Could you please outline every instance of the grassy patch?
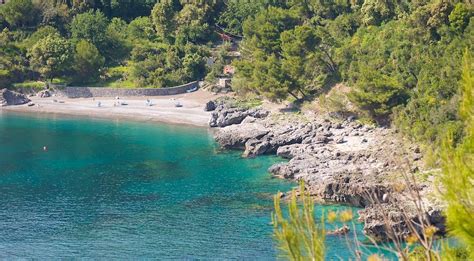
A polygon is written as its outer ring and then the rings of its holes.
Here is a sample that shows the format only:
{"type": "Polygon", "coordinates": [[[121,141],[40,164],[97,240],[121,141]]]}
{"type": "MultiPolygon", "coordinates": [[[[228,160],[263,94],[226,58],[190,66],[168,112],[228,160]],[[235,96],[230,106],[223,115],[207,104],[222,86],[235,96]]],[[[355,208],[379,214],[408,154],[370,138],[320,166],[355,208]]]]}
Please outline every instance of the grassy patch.
{"type": "Polygon", "coordinates": [[[38,91],[44,89],[46,85],[45,84],[44,82],[40,81],[25,81],[27,82],[18,83],[14,83],[13,86],[16,89],[30,89],[38,91]]]}
{"type": "Polygon", "coordinates": [[[371,118],[365,115],[360,115],[357,119],[358,122],[364,125],[375,126],[377,125],[375,121],[371,118]]]}
{"type": "Polygon", "coordinates": [[[118,66],[109,68],[108,67],[99,80],[87,83],[75,84],[75,86],[94,87],[98,87],[121,88],[138,88],[133,81],[127,79],[126,74],[127,76],[130,67],[124,66],[118,66]]]}
{"type": "Polygon", "coordinates": [[[261,99],[256,98],[253,98],[249,99],[242,99],[236,100],[235,105],[238,107],[246,108],[248,109],[257,107],[262,105],[263,103],[261,99]]]}
{"type": "Polygon", "coordinates": [[[50,83],[62,85],[66,85],[70,83],[70,79],[64,78],[53,78],[52,82],[50,83]]]}
{"type": "Polygon", "coordinates": [[[218,101],[222,101],[228,105],[232,107],[235,107],[247,109],[254,108],[262,105],[263,104],[262,100],[256,97],[247,97],[233,98],[224,96],[217,99],[218,101]]]}
{"type": "Polygon", "coordinates": [[[291,122],[304,123],[308,123],[312,122],[312,119],[308,118],[305,114],[300,111],[292,111],[294,112],[278,113],[269,115],[271,119],[276,122],[284,122],[288,123],[291,122]]]}
{"type": "Polygon", "coordinates": [[[78,84],[77,86],[92,87],[100,87],[119,88],[137,88],[133,82],[131,81],[125,80],[121,80],[107,79],[109,80],[104,80],[91,83],[78,84]]]}

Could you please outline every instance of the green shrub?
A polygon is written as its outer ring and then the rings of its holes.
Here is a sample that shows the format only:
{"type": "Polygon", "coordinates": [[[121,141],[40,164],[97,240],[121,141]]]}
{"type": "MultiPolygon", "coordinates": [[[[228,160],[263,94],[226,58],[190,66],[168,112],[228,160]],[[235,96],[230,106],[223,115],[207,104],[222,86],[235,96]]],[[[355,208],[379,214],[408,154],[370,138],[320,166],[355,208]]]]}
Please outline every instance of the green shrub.
{"type": "Polygon", "coordinates": [[[458,32],[463,32],[464,30],[467,26],[472,15],[472,5],[470,8],[465,5],[467,4],[461,3],[457,3],[452,11],[449,16],[449,21],[452,28],[458,32]]]}
{"type": "Polygon", "coordinates": [[[369,69],[364,69],[353,89],[349,95],[349,99],[361,108],[368,111],[373,117],[385,116],[391,113],[391,109],[398,105],[404,104],[408,98],[406,91],[400,83],[394,78],[369,69]]]}
{"type": "Polygon", "coordinates": [[[324,224],[324,218],[316,222],[314,212],[314,202],[305,190],[303,181],[301,182],[300,189],[300,196],[297,198],[295,190],[292,191],[291,198],[288,204],[288,218],[284,218],[280,203],[281,193],[274,196],[274,206],[275,212],[272,216],[272,222],[274,226],[274,237],[281,255],[286,259],[291,260],[324,260],[326,251],[325,242],[325,238],[326,234],[324,224]],[[300,200],[302,204],[301,210],[297,202],[298,199],[300,200]]]}
{"type": "Polygon", "coordinates": [[[460,116],[465,126],[465,135],[461,143],[456,147],[453,146],[452,135],[450,139],[446,139],[442,147],[443,169],[442,181],[444,198],[448,205],[446,213],[448,229],[451,234],[457,237],[466,248],[471,260],[474,259],[474,154],[474,84],[472,63],[469,52],[466,50],[463,67],[461,90],[462,96],[460,104],[460,116]]]}
{"type": "Polygon", "coordinates": [[[32,89],[37,91],[40,90],[44,89],[46,85],[45,84],[44,82],[38,81],[29,81],[27,82],[17,83],[13,84],[13,87],[16,89],[32,89]]]}
{"type": "Polygon", "coordinates": [[[82,82],[80,83],[95,81],[98,77],[100,73],[100,69],[104,66],[105,60],[103,56],[99,52],[97,48],[91,43],[85,40],[80,40],[76,45],[74,57],[74,70],[75,74],[74,77],[76,82],[82,82]]]}

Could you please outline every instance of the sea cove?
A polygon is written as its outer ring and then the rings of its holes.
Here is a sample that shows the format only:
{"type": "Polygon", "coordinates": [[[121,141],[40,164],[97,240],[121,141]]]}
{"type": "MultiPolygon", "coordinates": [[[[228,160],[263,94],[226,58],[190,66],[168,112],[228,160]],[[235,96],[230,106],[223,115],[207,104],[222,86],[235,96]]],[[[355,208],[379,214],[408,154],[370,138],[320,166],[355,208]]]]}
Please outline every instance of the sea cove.
{"type": "MultiPolygon", "coordinates": [[[[120,120],[97,120],[82,118],[35,117],[3,112],[0,117],[0,258],[52,258],[57,257],[115,258],[214,259],[274,259],[276,255],[272,240],[271,212],[273,208],[272,196],[278,191],[287,191],[296,184],[272,178],[266,170],[271,164],[283,160],[275,157],[259,157],[255,159],[242,159],[239,152],[220,151],[207,129],[171,125],[131,122],[120,120]]],[[[348,257],[349,253],[345,237],[328,237],[329,257],[348,257]]],[[[336,206],[324,207],[324,211],[342,208],[336,206]]]]}
{"type": "Polygon", "coordinates": [[[474,260],[474,51],[474,4],[470,1],[428,0],[424,1],[334,0],[317,1],[169,0],[84,0],[0,0],[0,260],[32,259],[287,260],[474,260]]]}

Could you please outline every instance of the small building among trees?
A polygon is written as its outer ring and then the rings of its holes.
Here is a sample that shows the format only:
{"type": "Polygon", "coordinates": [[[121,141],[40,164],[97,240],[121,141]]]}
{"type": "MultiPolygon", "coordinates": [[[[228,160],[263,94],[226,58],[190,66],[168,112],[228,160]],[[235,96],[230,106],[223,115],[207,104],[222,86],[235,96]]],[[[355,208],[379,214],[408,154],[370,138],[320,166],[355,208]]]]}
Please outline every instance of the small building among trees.
{"type": "Polygon", "coordinates": [[[223,70],[223,74],[228,75],[233,75],[235,72],[235,67],[231,65],[225,65],[223,70]]]}
{"type": "Polygon", "coordinates": [[[230,87],[231,79],[229,78],[219,78],[218,85],[220,87],[225,88],[230,87]]]}

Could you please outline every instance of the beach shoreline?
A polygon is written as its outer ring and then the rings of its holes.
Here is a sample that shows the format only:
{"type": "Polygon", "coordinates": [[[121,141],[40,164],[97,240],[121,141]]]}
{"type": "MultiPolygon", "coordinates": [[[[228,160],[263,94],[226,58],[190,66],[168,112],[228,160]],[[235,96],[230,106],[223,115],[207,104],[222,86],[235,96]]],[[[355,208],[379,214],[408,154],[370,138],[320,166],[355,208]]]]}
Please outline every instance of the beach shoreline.
{"type": "Polygon", "coordinates": [[[0,111],[12,112],[25,114],[46,116],[44,115],[52,115],[75,116],[104,119],[129,120],[143,122],[153,122],[170,124],[185,125],[197,127],[208,127],[210,112],[204,112],[204,105],[210,100],[217,98],[219,96],[201,89],[196,92],[176,95],[164,96],[142,97],[119,97],[119,99],[108,97],[80,98],[52,97],[44,98],[36,97],[29,97],[34,106],[20,105],[2,107],[0,111]],[[151,101],[151,106],[147,105],[147,100],[151,101]],[[119,105],[119,103],[124,103],[127,105],[119,105]],[[178,102],[182,107],[177,107],[178,102]]]}

